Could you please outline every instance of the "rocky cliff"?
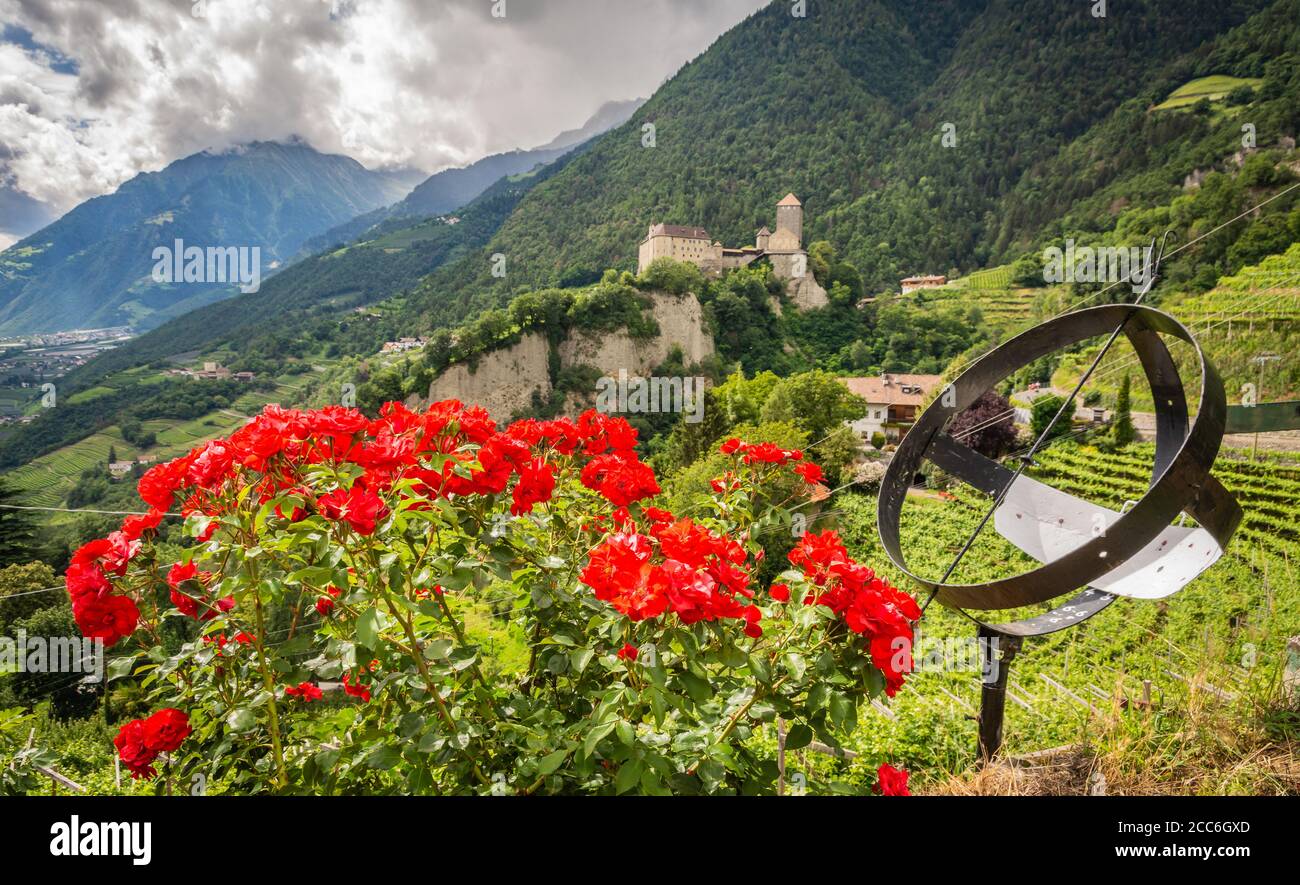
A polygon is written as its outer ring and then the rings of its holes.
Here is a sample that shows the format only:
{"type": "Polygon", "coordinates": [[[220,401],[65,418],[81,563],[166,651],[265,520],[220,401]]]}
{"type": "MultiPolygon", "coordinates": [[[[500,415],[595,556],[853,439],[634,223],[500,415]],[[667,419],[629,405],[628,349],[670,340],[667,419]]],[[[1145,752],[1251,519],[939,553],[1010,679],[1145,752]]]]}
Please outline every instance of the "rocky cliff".
{"type": "MultiPolygon", "coordinates": [[[[698,363],[714,353],[714,340],[705,325],[702,306],[693,293],[680,296],[652,291],[648,312],[659,332],[651,337],[634,337],[625,330],[603,331],[570,330],[557,344],[558,369],[588,368],[599,374],[614,377],[623,371],[629,376],[647,376],[679,347],[686,367],[698,363]]],[[[538,400],[546,402],[553,396],[555,380],[551,374],[550,344],[540,332],[527,332],[516,343],[482,354],[474,365],[458,364],[446,368],[430,385],[427,402],[450,399],[483,405],[500,422],[530,408],[538,400]]],[[[577,409],[589,401],[594,391],[566,391],[566,410],[577,409]]]]}

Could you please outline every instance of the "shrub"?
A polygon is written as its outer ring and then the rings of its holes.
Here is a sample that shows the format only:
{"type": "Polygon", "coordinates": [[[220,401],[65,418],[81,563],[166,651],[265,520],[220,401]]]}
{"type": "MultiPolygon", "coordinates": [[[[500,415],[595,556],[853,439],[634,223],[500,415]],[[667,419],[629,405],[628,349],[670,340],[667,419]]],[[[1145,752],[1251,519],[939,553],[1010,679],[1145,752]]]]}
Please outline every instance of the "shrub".
{"type": "Polygon", "coordinates": [[[159,770],[248,792],[559,793],[767,792],[773,790],[777,767],[751,740],[756,728],[779,717],[789,722],[788,750],[819,738],[832,743],[854,725],[859,704],[902,687],[918,608],[913,600],[851,559],[833,531],[804,534],[775,583],[758,582],[762,533],[791,523],[790,511],[755,504],[772,484],[819,481],[819,471],[797,451],[766,442],[726,440],[724,475],[680,517],[650,504],[659,492],[654,472],[635,455],[636,433],[625,421],[589,412],[577,420],[519,421],[500,431],[482,410],[446,401],[418,414],[391,402],[373,422],[354,410],[287,411],[273,406],[234,434],[146,472],[138,487],[150,511],[77,551],[65,577],[78,625],[111,645],[133,638],[139,650],[124,657],[134,675],[152,686],[153,715],[127,723],[114,741],[125,764],[141,778],[159,770]],[[489,652],[466,623],[489,600],[527,642],[527,661],[512,671],[489,652]],[[163,512],[179,506],[197,543],[180,556],[154,539],[163,512]],[[202,634],[173,651],[162,642],[164,621],[188,621],[202,634]],[[291,614],[289,636],[268,626],[285,609],[291,614]]]}

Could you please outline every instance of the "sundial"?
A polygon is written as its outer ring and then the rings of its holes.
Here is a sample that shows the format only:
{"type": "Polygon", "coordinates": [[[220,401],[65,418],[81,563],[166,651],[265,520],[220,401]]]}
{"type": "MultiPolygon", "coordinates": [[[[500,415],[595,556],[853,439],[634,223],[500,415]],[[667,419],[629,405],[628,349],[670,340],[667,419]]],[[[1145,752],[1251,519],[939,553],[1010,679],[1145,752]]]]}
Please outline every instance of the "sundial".
{"type": "Polygon", "coordinates": [[[990,759],[1000,745],[1008,665],[1024,639],[1071,627],[1099,613],[1120,596],[1155,600],[1174,594],[1219,559],[1240,522],[1242,509],[1211,473],[1229,419],[1223,382],[1190,331],[1174,317],[1140,303],[1157,278],[1153,272],[1134,303],[1106,304],[1065,313],[1017,335],[975,361],[923,413],[898,446],[882,481],[878,504],[878,530],[890,560],[943,605],[960,610],[977,623],[986,661],[980,718],[980,755],[990,759]],[[1110,348],[1121,333],[1133,348],[1152,393],[1156,415],[1155,455],[1148,488],[1139,501],[1121,512],[1082,500],[1029,477],[1024,472],[1110,348]],[[1022,367],[1066,347],[1103,335],[1108,339],[1053,420],[1019,462],[1008,467],[957,441],[947,430],[951,420],[1022,367]],[[983,520],[941,578],[921,576],[910,569],[900,538],[900,515],[911,481],[925,460],[989,495],[992,502],[983,520]],[[990,521],[996,532],[1039,564],[1030,570],[976,583],[949,582],[958,564],[990,521]],[[1201,373],[1192,416],[1185,384],[1166,345],[1166,337],[1189,344],[1201,373]],[[1048,612],[1020,620],[992,624],[972,614],[1049,603],[1067,597],[1048,612]],[[1181,513],[1196,524],[1176,525],[1181,513]]]}

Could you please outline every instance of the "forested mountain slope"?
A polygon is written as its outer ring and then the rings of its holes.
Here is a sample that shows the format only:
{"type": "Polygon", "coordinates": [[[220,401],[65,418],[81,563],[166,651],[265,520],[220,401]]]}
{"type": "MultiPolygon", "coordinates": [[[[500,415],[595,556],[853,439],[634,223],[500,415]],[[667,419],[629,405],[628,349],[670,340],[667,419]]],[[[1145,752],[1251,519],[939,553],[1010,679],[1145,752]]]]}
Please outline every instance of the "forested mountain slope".
{"type": "Polygon", "coordinates": [[[189,247],[259,247],[261,278],[295,254],[304,241],[334,224],[397,199],[410,188],[412,174],[369,171],[351,158],[319,153],[303,142],[257,142],[219,153],[202,152],[177,161],[158,172],[137,175],[113,193],[84,202],[57,221],[0,253],[0,333],[19,333],[130,324],[148,326],[229,293],[231,286],[214,282],[173,284],[155,282],[151,277],[156,247],[172,248],[179,238],[189,247]]]}
{"type": "MultiPolygon", "coordinates": [[[[773,3],[728,33],[659,90],[630,122],[601,139],[591,152],[524,200],[481,255],[448,267],[428,280],[420,305],[435,326],[524,286],[590,281],[605,267],[630,267],[648,222],[699,223],[727,245],[747,245],[781,194],[794,190],[806,205],[805,241],[827,237],[862,271],[869,288],[887,287],[909,272],[964,270],[995,263],[1034,242],[1041,228],[1120,173],[1146,171],[1148,158],[1140,151],[1115,152],[1104,177],[1079,168],[1069,146],[1125,107],[1154,105],[1196,68],[1214,64],[1264,68],[1264,55],[1214,54],[1214,40],[1270,4],[1260,0],[1226,4],[1208,1],[1149,0],[1094,18],[1088,4],[1048,0],[916,4],[902,0],[850,0],[809,6],[807,18],[792,17],[788,4],[773,3]],[[494,279],[487,255],[507,255],[508,275],[494,279]],[[642,121],[654,123],[653,146],[647,146],[642,121]]],[[[1289,82],[1290,70],[1277,66],[1271,77],[1281,86],[1289,82]]],[[[1187,121],[1159,122],[1176,134],[1187,121]]],[[[1279,19],[1296,4],[1278,3],[1279,19]]]]}

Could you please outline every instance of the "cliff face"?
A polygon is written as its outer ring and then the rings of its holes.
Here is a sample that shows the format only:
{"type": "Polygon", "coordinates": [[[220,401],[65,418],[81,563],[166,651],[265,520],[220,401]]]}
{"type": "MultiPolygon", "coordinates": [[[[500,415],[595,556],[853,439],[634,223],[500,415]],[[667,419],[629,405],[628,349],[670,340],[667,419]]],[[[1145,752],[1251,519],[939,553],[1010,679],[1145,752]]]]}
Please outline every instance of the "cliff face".
{"type": "MultiPolygon", "coordinates": [[[[674,347],[680,348],[687,367],[714,354],[714,341],[704,325],[703,308],[694,294],[679,296],[657,292],[649,293],[652,304],[649,312],[660,332],[651,338],[636,339],[623,330],[612,332],[570,331],[557,347],[561,368],[590,367],[607,376],[617,377],[621,369],[631,376],[646,375],[667,359],[674,347]]],[[[452,365],[432,381],[426,402],[451,399],[483,405],[496,421],[503,421],[533,405],[534,394],[545,402],[554,390],[549,370],[548,343],[542,334],[530,331],[514,344],[482,355],[473,368],[464,364],[452,365]]],[[[576,410],[592,398],[582,392],[568,392],[565,411],[576,410]]]]}
{"type": "Polygon", "coordinates": [[[614,376],[622,369],[630,375],[642,375],[649,372],[666,359],[674,346],[681,348],[686,366],[700,361],[714,352],[714,341],[704,326],[702,306],[693,294],[678,296],[662,293],[651,293],[652,307],[650,312],[660,331],[655,338],[635,340],[624,331],[613,333],[572,331],[560,345],[559,352],[562,366],[590,366],[600,370],[602,374],[614,376]]]}
{"type": "Polygon", "coordinates": [[[548,372],[548,343],[540,333],[527,333],[517,344],[485,354],[472,369],[464,364],[450,366],[432,382],[426,402],[456,399],[468,404],[482,405],[498,422],[530,406],[535,391],[543,398],[549,397],[552,387],[548,372]]]}

